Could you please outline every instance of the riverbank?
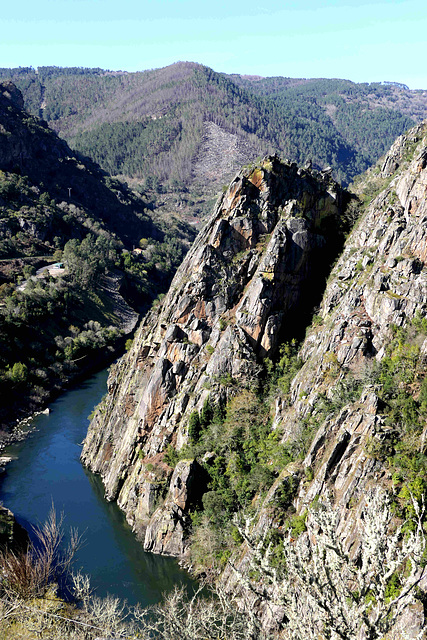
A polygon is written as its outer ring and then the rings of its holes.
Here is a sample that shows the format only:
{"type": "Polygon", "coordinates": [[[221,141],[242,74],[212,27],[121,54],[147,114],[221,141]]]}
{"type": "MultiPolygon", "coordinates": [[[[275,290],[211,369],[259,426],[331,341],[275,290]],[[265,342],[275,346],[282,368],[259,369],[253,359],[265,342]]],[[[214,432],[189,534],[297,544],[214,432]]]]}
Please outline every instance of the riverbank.
{"type": "Polygon", "coordinates": [[[0,474],[6,465],[10,461],[8,456],[1,456],[1,453],[10,445],[21,442],[36,428],[33,425],[35,419],[39,416],[44,414],[48,414],[49,410],[47,406],[59,398],[62,394],[75,388],[91,376],[99,372],[109,366],[124,353],[126,340],[130,338],[128,334],[119,339],[113,349],[102,353],[98,353],[84,366],[81,362],[79,369],[63,383],[50,390],[47,397],[43,399],[43,403],[38,406],[28,398],[22,398],[22,405],[16,413],[17,417],[13,418],[8,422],[3,424],[0,433],[0,474]]]}
{"type": "Polygon", "coordinates": [[[1,454],[7,447],[7,446],[21,442],[27,438],[29,434],[35,430],[34,421],[39,415],[49,415],[50,409],[46,408],[35,412],[21,420],[15,425],[10,433],[1,433],[0,435],[0,473],[4,472],[6,465],[13,460],[13,456],[1,455],[1,454]]]}
{"type": "Polygon", "coordinates": [[[55,376],[51,386],[43,389],[43,394],[35,393],[31,387],[22,388],[18,401],[7,407],[6,396],[2,400],[3,414],[0,427],[0,452],[11,442],[18,441],[23,437],[20,429],[20,425],[31,419],[65,391],[71,389],[93,374],[109,365],[122,355],[125,350],[126,341],[133,336],[136,327],[140,316],[127,302],[120,291],[123,281],[123,274],[116,272],[110,272],[100,278],[99,289],[102,293],[104,307],[108,308],[108,316],[114,320],[114,328],[121,333],[113,342],[90,352],[74,360],[64,361],[60,375],[55,376]]]}

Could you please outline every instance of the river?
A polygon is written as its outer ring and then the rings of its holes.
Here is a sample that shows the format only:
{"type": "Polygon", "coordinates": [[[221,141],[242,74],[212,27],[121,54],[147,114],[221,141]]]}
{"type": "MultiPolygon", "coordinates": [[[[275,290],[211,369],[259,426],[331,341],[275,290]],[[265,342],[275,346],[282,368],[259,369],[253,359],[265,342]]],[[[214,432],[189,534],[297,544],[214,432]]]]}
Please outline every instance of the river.
{"type": "Polygon", "coordinates": [[[40,524],[45,520],[53,503],[57,513],[63,512],[65,516],[65,528],[76,527],[83,535],[85,543],[76,556],[74,567],[91,576],[91,582],[97,596],[114,595],[126,600],[131,605],[138,603],[144,606],[158,602],[163,592],[171,591],[176,584],[184,584],[190,587],[192,583],[187,573],[182,570],[174,559],[146,553],[134,537],[121,512],[115,503],[106,503],[100,478],[86,470],[80,463],[81,443],[86,434],[89,415],[106,391],[107,370],[104,370],[77,387],[65,393],[50,405],[50,414],[38,416],[33,423],[36,429],[25,441],[9,447],[4,453],[17,457],[6,467],[5,473],[0,476],[0,497],[4,505],[13,511],[18,521],[28,529],[30,525],[40,524]]]}

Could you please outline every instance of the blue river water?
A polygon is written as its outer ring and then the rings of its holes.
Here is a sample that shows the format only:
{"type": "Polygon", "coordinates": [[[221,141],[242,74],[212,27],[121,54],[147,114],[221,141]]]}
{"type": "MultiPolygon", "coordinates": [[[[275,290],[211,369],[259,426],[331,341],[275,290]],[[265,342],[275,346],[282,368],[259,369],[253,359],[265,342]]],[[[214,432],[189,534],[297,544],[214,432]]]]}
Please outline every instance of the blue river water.
{"type": "Polygon", "coordinates": [[[115,503],[106,503],[100,478],[86,470],[80,463],[81,444],[88,427],[88,416],[106,391],[107,370],[103,370],[76,388],[66,392],[50,405],[50,414],[38,416],[35,421],[36,430],[24,441],[9,447],[6,453],[17,457],[6,468],[5,473],[0,476],[0,500],[15,513],[17,520],[27,528],[31,525],[41,524],[46,518],[53,503],[58,514],[63,511],[65,528],[75,527],[83,536],[85,543],[76,556],[74,568],[91,576],[91,583],[97,595],[103,597],[109,594],[125,599],[131,605],[138,603],[144,606],[158,602],[162,594],[171,590],[176,585],[183,584],[191,589],[192,581],[186,572],[182,570],[174,559],[143,552],[141,545],[134,537],[121,512],[115,503]]]}

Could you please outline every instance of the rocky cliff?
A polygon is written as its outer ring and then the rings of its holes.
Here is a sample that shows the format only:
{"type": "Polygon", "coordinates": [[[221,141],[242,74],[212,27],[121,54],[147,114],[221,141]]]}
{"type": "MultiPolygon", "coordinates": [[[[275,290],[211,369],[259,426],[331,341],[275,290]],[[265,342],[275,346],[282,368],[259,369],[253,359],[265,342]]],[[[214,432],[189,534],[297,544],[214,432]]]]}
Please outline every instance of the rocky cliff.
{"type": "Polygon", "coordinates": [[[212,405],[225,403],[239,389],[253,387],[263,358],[272,354],[281,338],[293,334],[319,295],[330,261],[335,257],[342,238],[342,214],[347,197],[328,176],[314,176],[272,156],[256,167],[242,171],[220,199],[211,218],[177,273],[162,305],[145,319],[128,354],[112,368],[108,385],[108,394],[98,409],[85,441],[82,459],[92,470],[101,474],[105,485],[107,498],[116,500],[148,550],[181,556],[187,549],[188,510],[200,501],[203,485],[202,468],[190,461],[181,461],[173,472],[164,456],[169,444],[180,450],[188,441],[189,415],[201,410],[208,398],[212,405]],[[166,486],[171,484],[164,504],[160,506],[166,486]]]}
{"type": "MultiPolygon", "coordinates": [[[[418,378],[412,381],[413,390],[400,386],[407,396],[419,394],[419,386],[424,378],[427,349],[424,321],[427,309],[427,275],[425,266],[427,258],[427,205],[426,198],[427,174],[426,125],[420,125],[398,140],[376,172],[378,183],[386,186],[371,203],[348,240],[344,251],[332,272],[320,309],[318,326],[311,328],[300,352],[304,362],[291,387],[291,408],[282,408],[279,403],[274,421],[284,428],[285,437],[291,434],[295,420],[312,415],[322,393],[333,399],[343,385],[356,380],[362,392],[355,403],[346,404],[333,420],[328,419],[316,435],[304,464],[318,468],[316,479],[300,499],[309,502],[322,488],[326,482],[335,489],[335,494],[343,506],[363,493],[376,476],[385,473],[374,456],[366,456],[366,440],[371,435],[381,439],[380,433],[397,425],[385,419],[385,406],[396,390],[385,395],[381,385],[385,377],[380,364],[384,359],[387,367],[393,359],[404,370],[407,345],[413,345],[412,368],[417,368],[418,378]],[[327,451],[327,444],[334,440],[339,453],[333,448],[327,451]],[[397,355],[399,347],[405,352],[397,355]],[[396,334],[399,344],[396,348],[396,334]]],[[[426,422],[423,417],[418,428],[426,422]]]]}
{"type": "MultiPolygon", "coordinates": [[[[316,512],[332,504],[335,531],[349,567],[360,577],[368,506],[376,495],[388,495],[393,516],[384,540],[391,539],[391,530],[403,525],[400,541],[408,539],[427,496],[427,268],[427,125],[423,123],[398,139],[382,162],[359,182],[359,195],[371,198],[322,289],[323,279],[339,246],[339,225],[350,216],[343,209],[344,194],[325,176],[315,176],[272,158],[238,176],[218,203],[211,219],[178,272],[163,305],[146,318],[129,353],[111,371],[108,393],[92,422],[83,451],[83,461],[103,477],[108,499],[116,499],[148,550],[182,556],[188,553],[189,513],[195,513],[192,557],[206,566],[216,562],[226,588],[241,595],[269,626],[281,629],[284,637],[321,638],[321,616],[315,621],[299,602],[299,624],[312,625],[292,637],[289,603],[295,595],[266,587],[249,541],[261,538],[274,557],[270,578],[280,566],[285,543],[308,559],[325,532],[316,524],[316,512]],[[278,344],[299,334],[308,324],[309,310],[320,304],[295,359],[289,347],[282,349],[275,365],[267,364],[270,377],[260,378],[262,362],[275,356],[278,344]],[[240,510],[251,520],[251,533],[245,538],[231,526],[232,514],[240,510]],[[253,392],[261,378],[265,401],[275,408],[260,420],[261,405],[253,392]],[[226,417],[203,419],[206,402],[224,408],[226,417]],[[194,416],[205,424],[204,440],[191,435],[194,416]],[[173,450],[192,453],[175,464],[173,450]],[[265,607],[266,600],[279,600],[279,606],[265,607]]],[[[387,638],[421,637],[424,627],[425,575],[414,561],[395,568],[385,580],[382,599],[385,609],[402,595],[409,574],[414,575],[421,590],[404,610],[390,608],[380,624],[395,623],[387,638]]],[[[346,624],[356,624],[358,633],[326,637],[384,637],[369,627],[379,601],[373,597],[373,581],[364,595],[353,590],[351,598],[340,598],[340,614],[346,624]],[[358,626],[346,613],[349,603],[367,613],[358,626]]],[[[302,563],[298,574],[307,572],[302,563]]]]}
{"type": "MultiPolygon", "coordinates": [[[[259,535],[275,532],[283,540],[283,513],[277,512],[277,501],[282,487],[292,478],[294,488],[292,504],[300,518],[312,517],[314,505],[325,499],[332,502],[336,516],[336,530],[350,556],[357,559],[362,547],[361,535],[367,498],[380,489],[390,492],[394,511],[394,525],[413,519],[417,504],[424,504],[427,489],[426,476],[427,302],[427,127],[424,123],[398,139],[382,162],[366,176],[359,186],[360,191],[378,191],[346,243],[344,251],[331,273],[319,312],[302,345],[300,355],[304,364],[294,379],[288,396],[276,398],[274,426],[287,444],[298,442],[302,434],[308,433],[311,444],[304,459],[285,468],[259,507],[253,530],[259,535]]],[[[387,639],[424,637],[425,627],[424,595],[427,589],[427,578],[421,564],[418,574],[420,599],[400,613],[387,639]]],[[[251,554],[243,544],[235,565],[244,575],[251,554]]],[[[236,589],[236,573],[227,568],[223,578],[236,589]]],[[[272,616],[283,622],[283,609],[278,608],[272,616]]],[[[360,625],[360,637],[381,637],[362,634],[367,630],[360,625]]]]}

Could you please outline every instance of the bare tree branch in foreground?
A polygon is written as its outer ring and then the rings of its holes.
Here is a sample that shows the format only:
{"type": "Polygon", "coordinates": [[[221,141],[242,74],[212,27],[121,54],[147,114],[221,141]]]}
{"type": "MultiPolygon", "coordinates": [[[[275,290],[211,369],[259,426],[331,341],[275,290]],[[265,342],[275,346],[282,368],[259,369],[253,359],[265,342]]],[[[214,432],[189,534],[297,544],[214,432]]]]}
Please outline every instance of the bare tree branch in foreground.
{"type": "MultiPolygon", "coordinates": [[[[351,556],[337,533],[339,514],[329,502],[319,503],[310,512],[306,522],[307,532],[294,539],[289,531],[284,540],[282,560],[279,565],[273,559],[274,546],[267,543],[267,531],[257,540],[251,531],[252,523],[248,518],[243,525],[236,523],[250,550],[252,566],[260,576],[258,594],[269,600],[271,605],[281,607],[286,617],[283,637],[299,640],[347,640],[360,637],[366,640],[377,640],[389,632],[404,609],[415,601],[416,588],[424,574],[424,558],[426,547],[426,535],[423,525],[425,506],[412,499],[415,516],[411,523],[405,523],[393,529],[393,519],[389,497],[383,490],[373,490],[367,495],[361,521],[360,548],[355,558],[351,556]]],[[[253,592],[255,588],[246,576],[233,567],[240,584],[253,592]]]]}

